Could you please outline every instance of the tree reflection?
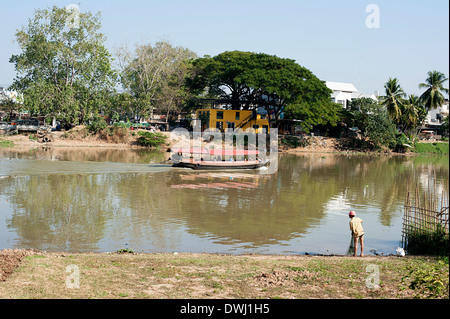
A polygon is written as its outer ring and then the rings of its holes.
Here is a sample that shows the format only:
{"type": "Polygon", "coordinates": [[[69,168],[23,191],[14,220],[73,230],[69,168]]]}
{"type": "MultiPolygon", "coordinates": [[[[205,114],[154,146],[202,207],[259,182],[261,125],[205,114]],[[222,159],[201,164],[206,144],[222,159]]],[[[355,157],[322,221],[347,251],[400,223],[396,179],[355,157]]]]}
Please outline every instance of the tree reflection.
{"type": "Polygon", "coordinates": [[[108,183],[108,175],[56,175],[28,176],[13,179],[10,188],[11,192],[9,197],[13,206],[13,215],[8,224],[8,228],[14,228],[19,236],[21,247],[32,247],[38,249],[77,251],[86,250],[95,250],[97,242],[103,237],[105,222],[110,214],[116,209],[111,198],[113,185],[108,183]]]}

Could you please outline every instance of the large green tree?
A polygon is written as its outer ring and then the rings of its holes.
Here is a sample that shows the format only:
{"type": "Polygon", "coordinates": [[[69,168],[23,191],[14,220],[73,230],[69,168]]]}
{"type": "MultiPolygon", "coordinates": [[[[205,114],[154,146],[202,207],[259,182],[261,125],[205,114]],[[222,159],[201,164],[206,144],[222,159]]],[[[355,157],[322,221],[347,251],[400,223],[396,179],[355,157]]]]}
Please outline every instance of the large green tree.
{"type": "Polygon", "coordinates": [[[187,80],[187,86],[201,98],[214,98],[230,105],[232,109],[251,109],[262,105],[271,116],[271,122],[278,120],[281,113],[285,112],[285,116],[301,120],[305,129],[309,129],[311,125],[320,124],[335,123],[337,119],[337,106],[330,101],[331,90],[309,70],[301,66],[292,60],[262,53],[235,51],[226,51],[214,57],[205,56],[194,61],[192,74],[187,80]]]}
{"type": "Polygon", "coordinates": [[[426,89],[424,93],[420,96],[422,102],[428,110],[436,108],[442,105],[444,101],[444,97],[443,93],[448,94],[449,90],[443,87],[443,83],[449,79],[442,73],[435,70],[428,72],[428,76],[425,83],[419,83],[419,88],[423,89],[424,88],[426,89]]]}
{"type": "Polygon", "coordinates": [[[140,44],[136,45],[135,52],[131,52],[124,48],[118,52],[121,70],[121,81],[123,86],[132,98],[133,112],[135,116],[149,116],[155,109],[167,115],[172,111],[179,110],[187,94],[184,85],[185,78],[187,74],[190,61],[196,58],[196,54],[188,49],[181,47],[175,47],[165,41],[161,41],[154,44],[140,44]]]}
{"type": "Polygon", "coordinates": [[[395,141],[397,132],[394,122],[388,114],[386,109],[378,102],[370,98],[358,98],[350,102],[349,119],[349,126],[355,126],[360,129],[365,141],[374,148],[387,147],[391,147],[395,146],[395,141]]]}
{"type": "Polygon", "coordinates": [[[24,94],[24,107],[34,113],[46,116],[63,118],[72,122],[83,122],[91,116],[100,110],[110,92],[114,89],[116,75],[111,66],[111,56],[104,45],[105,37],[100,31],[101,26],[99,13],[95,15],[89,12],[80,12],[77,7],[67,8],[54,7],[36,11],[33,18],[29,19],[28,25],[16,32],[16,39],[22,52],[11,57],[10,62],[14,64],[18,75],[11,86],[24,94]]]}

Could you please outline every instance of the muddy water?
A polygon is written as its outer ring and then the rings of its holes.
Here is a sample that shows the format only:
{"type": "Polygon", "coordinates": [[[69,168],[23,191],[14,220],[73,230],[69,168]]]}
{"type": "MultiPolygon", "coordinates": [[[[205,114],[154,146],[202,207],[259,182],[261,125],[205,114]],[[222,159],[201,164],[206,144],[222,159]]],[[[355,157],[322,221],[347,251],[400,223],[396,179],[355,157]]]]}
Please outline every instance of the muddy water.
{"type": "Polygon", "coordinates": [[[350,238],[347,213],[352,208],[364,221],[367,254],[394,254],[401,239],[403,205],[408,182],[413,181],[426,188],[435,175],[438,186],[449,181],[448,157],[351,156],[322,154],[280,155],[278,169],[275,174],[263,174],[258,170],[212,171],[198,171],[171,167],[166,161],[168,153],[123,150],[63,149],[40,149],[15,151],[0,149],[0,248],[32,248],[51,251],[93,251],[102,252],[128,248],[138,252],[193,252],[291,254],[305,253],[346,254],[349,248],[350,238]]]}

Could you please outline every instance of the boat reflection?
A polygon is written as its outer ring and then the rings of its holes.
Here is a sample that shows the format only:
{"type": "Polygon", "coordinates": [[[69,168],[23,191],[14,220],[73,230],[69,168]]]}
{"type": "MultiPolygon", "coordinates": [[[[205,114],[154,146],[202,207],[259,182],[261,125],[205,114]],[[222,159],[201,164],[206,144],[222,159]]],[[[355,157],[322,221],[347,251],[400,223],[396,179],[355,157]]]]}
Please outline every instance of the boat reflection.
{"type": "Polygon", "coordinates": [[[211,189],[215,188],[220,189],[225,189],[229,188],[238,189],[244,189],[257,188],[263,179],[267,178],[267,175],[238,173],[228,172],[229,173],[221,172],[216,172],[214,173],[186,174],[182,174],[173,177],[169,183],[169,187],[173,189],[180,189],[184,188],[191,189],[200,189],[204,188],[211,189]]]}

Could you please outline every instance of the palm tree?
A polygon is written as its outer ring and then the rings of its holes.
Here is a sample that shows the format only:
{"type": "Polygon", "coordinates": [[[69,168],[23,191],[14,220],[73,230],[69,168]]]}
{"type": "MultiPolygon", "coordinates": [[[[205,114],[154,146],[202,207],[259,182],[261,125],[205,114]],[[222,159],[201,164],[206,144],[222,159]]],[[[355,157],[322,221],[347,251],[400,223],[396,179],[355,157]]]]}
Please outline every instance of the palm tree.
{"type": "Polygon", "coordinates": [[[411,94],[405,102],[402,107],[402,115],[399,123],[402,127],[402,131],[410,130],[409,131],[422,127],[422,123],[426,116],[427,112],[420,99],[417,95],[411,94]]]}
{"type": "Polygon", "coordinates": [[[426,88],[426,90],[420,97],[421,101],[428,110],[436,108],[442,105],[444,101],[444,97],[442,92],[448,94],[449,90],[443,87],[443,83],[448,80],[443,73],[439,72],[435,70],[436,71],[429,71],[427,80],[426,78],[426,83],[420,83],[418,88],[426,88]]]}
{"type": "Polygon", "coordinates": [[[389,78],[388,82],[386,82],[384,86],[385,90],[385,95],[381,99],[381,104],[385,106],[389,115],[393,120],[397,122],[400,120],[402,107],[405,102],[404,98],[407,96],[400,86],[396,78],[389,78]]]}
{"type": "Polygon", "coordinates": [[[419,97],[413,94],[412,94],[408,96],[408,98],[407,103],[404,104],[402,110],[402,120],[405,129],[409,129],[414,127],[417,123],[418,119],[418,108],[420,104],[420,102],[419,97]]]}

